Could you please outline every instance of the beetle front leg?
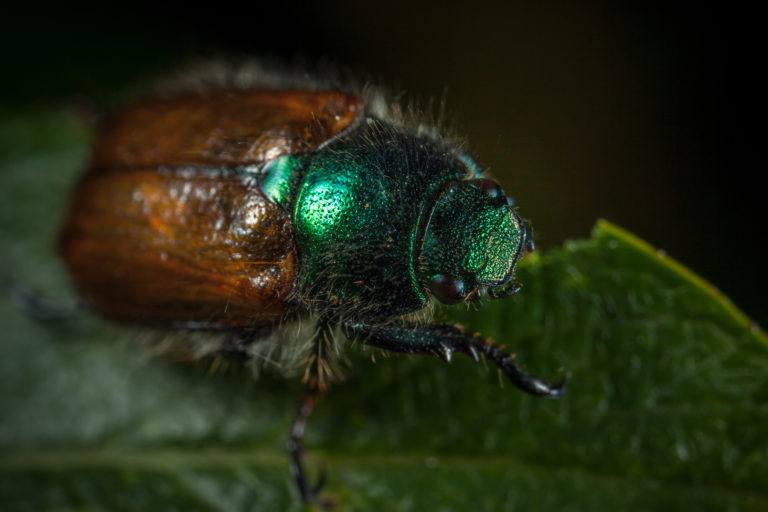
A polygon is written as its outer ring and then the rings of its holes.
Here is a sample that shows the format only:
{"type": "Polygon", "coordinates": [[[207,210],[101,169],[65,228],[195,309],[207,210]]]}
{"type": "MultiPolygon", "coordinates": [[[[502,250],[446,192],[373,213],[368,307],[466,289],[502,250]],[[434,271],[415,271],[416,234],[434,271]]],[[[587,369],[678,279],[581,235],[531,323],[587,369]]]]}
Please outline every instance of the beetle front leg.
{"type": "Polygon", "coordinates": [[[432,325],[402,324],[379,326],[373,326],[357,323],[346,323],[344,326],[345,334],[351,339],[386,350],[411,354],[429,354],[438,356],[449,362],[454,353],[458,352],[471,356],[477,361],[481,354],[494,363],[510,381],[520,389],[532,395],[558,398],[563,394],[565,387],[564,381],[554,385],[525,373],[513,361],[514,357],[497,346],[491,340],[482,338],[477,334],[469,334],[455,326],[443,324],[432,325]]]}

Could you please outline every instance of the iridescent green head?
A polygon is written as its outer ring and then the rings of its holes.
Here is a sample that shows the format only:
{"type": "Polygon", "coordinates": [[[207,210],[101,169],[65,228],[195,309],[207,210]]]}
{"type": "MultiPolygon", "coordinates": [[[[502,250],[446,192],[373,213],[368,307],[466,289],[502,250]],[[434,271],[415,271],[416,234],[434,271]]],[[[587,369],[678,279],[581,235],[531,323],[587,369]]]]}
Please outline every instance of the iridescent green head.
{"type": "Polygon", "coordinates": [[[486,179],[474,179],[448,182],[438,193],[425,224],[418,259],[418,272],[420,280],[436,299],[447,304],[453,304],[486,293],[492,297],[504,297],[520,289],[513,279],[514,268],[521,254],[527,249],[532,249],[532,240],[526,225],[517,214],[512,201],[494,180],[486,179]]]}

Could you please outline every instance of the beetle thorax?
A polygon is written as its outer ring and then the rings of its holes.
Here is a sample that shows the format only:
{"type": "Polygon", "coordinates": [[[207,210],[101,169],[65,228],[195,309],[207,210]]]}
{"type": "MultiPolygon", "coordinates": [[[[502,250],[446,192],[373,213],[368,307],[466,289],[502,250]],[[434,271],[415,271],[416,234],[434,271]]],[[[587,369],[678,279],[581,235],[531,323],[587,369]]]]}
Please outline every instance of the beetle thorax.
{"type": "Polygon", "coordinates": [[[299,285],[310,309],[314,305],[336,308],[339,314],[370,318],[385,318],[415,311],[427,305],[429,293],[419,278],[416,268],[424,220],[432,207],[435,195],[448,181],[465,178],[468,169],[455,155],[428,138],[414,136],[381,121],[371,121],[355,133],[328,146],[309,158],[291,205],[301,268],[299,285]]]}

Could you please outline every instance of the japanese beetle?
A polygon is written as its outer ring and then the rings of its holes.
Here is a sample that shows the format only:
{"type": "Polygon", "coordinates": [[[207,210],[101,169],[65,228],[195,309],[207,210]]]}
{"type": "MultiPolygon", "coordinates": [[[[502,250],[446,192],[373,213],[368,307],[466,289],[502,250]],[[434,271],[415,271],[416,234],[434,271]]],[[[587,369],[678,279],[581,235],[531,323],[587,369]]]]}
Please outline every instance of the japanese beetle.
{"type": "Polygon", "coordinates": [[[268,346],[290,343],[275,334],[293,323],[310,319],[316,323],[308,338],[296,341],[304,349],[306,390],[288,440],[294,474],[303,500],[317,503],[317,487],[308,484],[302,459],[304,425],[316,402],[333,378],[327,349],[336,332],[361,343],[394,352],[435,355],[449,361],[455,352],[490,360],[519,388],[534,395],[558,397],[564,389],[525,374],[513,363],[512,357],[488,340],[462,331],[459,327],[412,321],[412,313],[422,310],[434,299],[450,305],[486,296],[500,299],[518,291],[513,272],[520,256],[534,248],[530,230],[505,192],[454,144],[430,127],[405,121],[375,96],[315,86],[285,88],[272,79],[269,88],[258,76],[233,88],[221,85],[138,102],[107,117],[98,131],[89,168],[77,189],[60,240],[60,251],[84,300],[107,317],[128,322],[223,334],[216,349],[248,359],[268,346]]]}

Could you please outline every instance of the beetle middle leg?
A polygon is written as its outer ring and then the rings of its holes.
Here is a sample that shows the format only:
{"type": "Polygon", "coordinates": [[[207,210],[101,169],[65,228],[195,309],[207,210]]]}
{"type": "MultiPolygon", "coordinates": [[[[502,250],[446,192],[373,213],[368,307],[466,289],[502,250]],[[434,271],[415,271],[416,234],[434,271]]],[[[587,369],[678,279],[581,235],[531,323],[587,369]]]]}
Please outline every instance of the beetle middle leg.
{"type": "Polygon", "coordinates": [[[304,379],[306,390],[301,400],[295,417],[290,429],[288,444],[291,462],[290,468],[303,502],[313,504],[325,510],[333,508],[333,501],[320,497],[320,492],[325,482],[325,474],[322,470],[316,484],[310,484],[304,461],[304,437],[307,421],[319,400],[327,390],[327,386],[333,377],[328,352],[331,347],[333,332],[333,325],[331,317],[321,317],[311,343],[304,379]]]}
{"type": "Polygon", "coordinates": [[[322,395],[320,391],[307,390],[302,398],[295,417],[290,429],[288,448],[290,456],[290,468],[303,502],[314,504],[326,510],[333,507],[332,501],[320,497],[320,492],[325,482],[325,473],[321,470],[319,478],[315,484],[310,484],[304,462],[304,437],[307,421],[322,395]]]}
{"type": "Polygon", "coordinates": [[[565,382],[552,384],[524,372],[514,363],[513,356],[503,350],[489,339],[485,339],[476,334],[469,334],[455,326],[445,324],[425,325],[400,323],[381,326],[373,326],[357,323],[345,323],[344,328],[346,336],[365,344],[392,351],[413,354],[429,354],[438,356],[448,362],[456,351],[470,356],[478,361],[481,354],[494,363],[509,380],[520,389],[532,395],[556,398],[564,394],[565,382]]]}

